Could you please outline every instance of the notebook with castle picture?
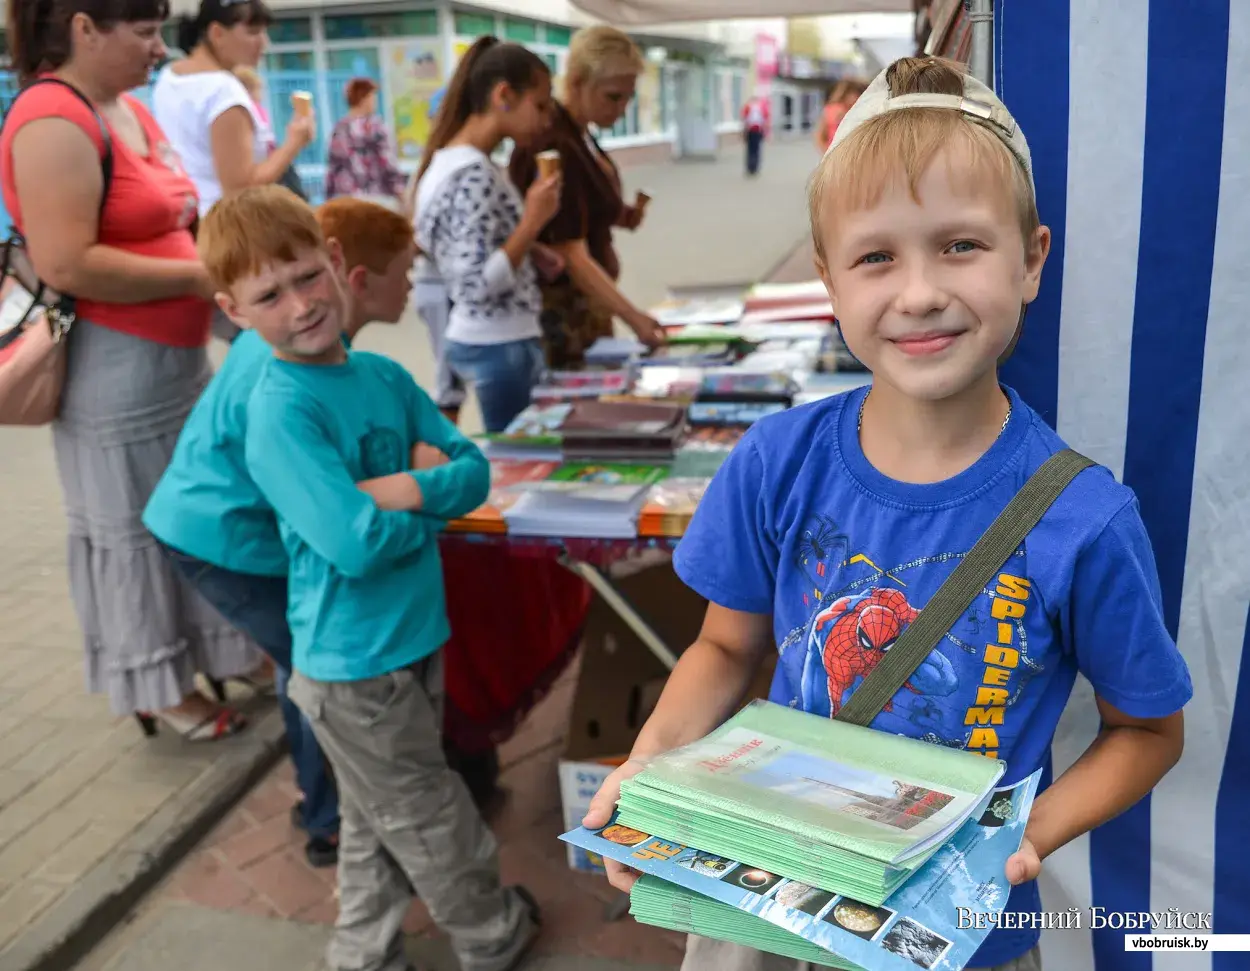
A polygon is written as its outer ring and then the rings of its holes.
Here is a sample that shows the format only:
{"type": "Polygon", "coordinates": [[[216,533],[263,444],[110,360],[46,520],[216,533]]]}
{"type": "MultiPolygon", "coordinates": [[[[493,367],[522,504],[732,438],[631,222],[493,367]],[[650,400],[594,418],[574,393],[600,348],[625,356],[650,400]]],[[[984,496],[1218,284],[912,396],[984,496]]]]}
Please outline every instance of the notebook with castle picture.
{"type": "Polygon", "coordinates": [[[880,903],[949,839],[967,819],[983,810],[1005,768],[1003,762],[758,701],[752,703],[707,737],[654,759],[643,772],[623,784],[619,810],[621,823],[867,902],[880,903]]]}

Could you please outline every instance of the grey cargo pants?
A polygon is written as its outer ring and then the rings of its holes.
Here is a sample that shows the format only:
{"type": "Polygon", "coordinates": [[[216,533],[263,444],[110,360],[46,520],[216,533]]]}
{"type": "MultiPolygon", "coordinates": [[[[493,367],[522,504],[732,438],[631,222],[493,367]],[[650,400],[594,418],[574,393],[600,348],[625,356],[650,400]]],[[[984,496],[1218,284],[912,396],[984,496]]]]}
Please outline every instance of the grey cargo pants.
{"type": "Polygon", "coordinates": [[[460,778],[448,768],[440,741],[443,697],[441,652],[420,662],[376,678],[353,682],[316,682],[295,671],[288,687],[289,696],[306,715],[334,770],[340,791],[341,817],[338,875],[340,911],[327,959],[334,971],[409,971],[402,949],[401,925],[417,891],[435,923],[448,934],[463,971],[510,971],[537,932],[528,907],[517,892],[500,886],[496,839],[481,818],[460,778]]]}

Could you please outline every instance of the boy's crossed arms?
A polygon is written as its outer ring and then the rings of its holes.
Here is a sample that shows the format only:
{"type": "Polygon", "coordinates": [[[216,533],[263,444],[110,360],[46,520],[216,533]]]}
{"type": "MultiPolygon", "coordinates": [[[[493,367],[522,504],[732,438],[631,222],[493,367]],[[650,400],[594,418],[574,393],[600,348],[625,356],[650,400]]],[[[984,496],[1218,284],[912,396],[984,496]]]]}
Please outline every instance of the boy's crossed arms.
{"type": "Polygon", "coordinates": [[[491,468],[479,449],[448,421],[402,366],[370,354],[386,375],[383,385],[397,392],[406,421],[403,430],[375,428],[368,434],[401,438],[404,446],[392,455],[369,449],[366,441],[342,445],[342,431],[322,404],[297,395],[288,396],[263,380],[249,406],[247,460],[252,476],[288,527],[344,576],[363,577],[413,553],[436,536],[443,523],[476,509],[488,498],[491,468]],[[382,471],[376,464],[389,459],[394,470],[382,471]]]}

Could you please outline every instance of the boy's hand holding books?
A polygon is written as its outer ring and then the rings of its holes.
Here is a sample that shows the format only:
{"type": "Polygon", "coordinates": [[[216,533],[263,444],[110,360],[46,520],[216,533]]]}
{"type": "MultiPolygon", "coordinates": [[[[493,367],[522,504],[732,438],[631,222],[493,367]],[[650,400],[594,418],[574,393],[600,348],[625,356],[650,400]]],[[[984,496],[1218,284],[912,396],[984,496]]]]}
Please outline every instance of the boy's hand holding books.
{"type": "Polygon", "coordinates": [[[1019,850],[1006,861],[1006,876],[1010,884],[1014,886],[1034,880],[1039,876],[1042,867],[1039,853],[1027,835],[1022,838],[1019,850]]]}
{"type": "MultiPolygon", "coordinates": [[[[590,807],[581,824],[588,829],[597,830],[607,825],[616,809],[622,782],[640,773],[646,767],[639,761],[631,758],[607,776],[599,790],[591,800],[590,807]]],[[[616,889],[628,893],[642,872],[610,859],[604,861],[608,880],[616,889]]]]}

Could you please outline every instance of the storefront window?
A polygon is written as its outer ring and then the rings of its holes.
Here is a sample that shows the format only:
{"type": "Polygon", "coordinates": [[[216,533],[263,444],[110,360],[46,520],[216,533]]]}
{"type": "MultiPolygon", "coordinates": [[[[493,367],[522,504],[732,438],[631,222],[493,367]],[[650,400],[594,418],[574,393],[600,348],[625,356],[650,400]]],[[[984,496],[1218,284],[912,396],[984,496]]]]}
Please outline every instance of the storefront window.
{"type": "Polygon", "coordinates": [[[265,71],[312,71],[314,67],[313,55],[311,51],[290,51],[286,52],[271,52],[265,55],[264,62],[265,71]]]}
{"type": "Polygon", "coordinates": [[[554,46],[567,47],[571,40],[572,31],[567,28],[549,25],[545,27],[545,38],[547,43],[554,46]]]}
{"type": "Polygon", "coordinates": [[[328,16],[324,18],[325,35],[327,40],[349,40],[393,36],[437,36],[439,32],[437,12],[429,10],[368,14],[349,14],[328,16]]]}
{"type": "Polygon", "coordinates": [[[281,18],[273,21],[268,30],[269,41],[276,44],[297,43],[306,43],[312,41],[312,26],[310,18],[281,18]]]}
{"type": "Polygon", "coordinates": [[[518,20],[513,18],[506,18],[504,24],[504,35],[505,39],[525,44],[537,43],[539,37],[539,29],[537,24],[531,21],[518,20]]]}
{"type": "Polygon", "coordinates": [[[495,33],[495,18],[489,15],[479,14],[457,11],[454,15],[455,30],[456,34],[468,37],[478,37],[495,33]]]}

